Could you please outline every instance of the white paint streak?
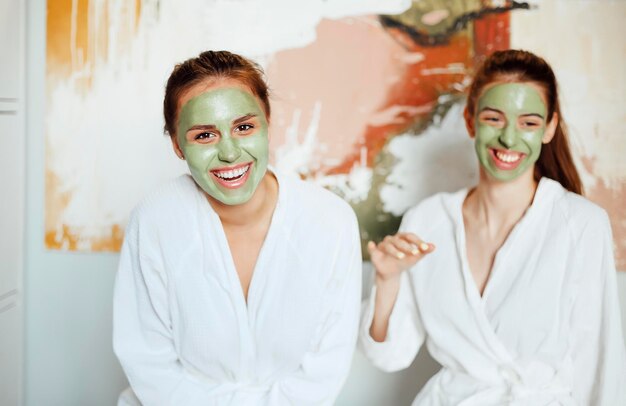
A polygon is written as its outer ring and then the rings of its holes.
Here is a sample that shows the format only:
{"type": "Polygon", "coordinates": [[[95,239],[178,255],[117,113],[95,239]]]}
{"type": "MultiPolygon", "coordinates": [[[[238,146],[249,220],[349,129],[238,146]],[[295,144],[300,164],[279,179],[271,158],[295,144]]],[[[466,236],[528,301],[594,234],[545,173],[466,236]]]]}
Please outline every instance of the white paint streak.
{"type": "Polygon", "coordinates": [[[407,134],[396,136],[388,144],[389,151],[399,160],[387,177],[387,184],[381,189],[381,199],[384,205],[384,211],[396,215],[401,215],[411,206],[428,196],[441,191],[454,191],[477,182],[478,165],[474,151],[473,142],[467,134],[462,117],[463,106],[458,104],[452,107],[440,123],[431,125],[425,132],[419,135],[407,134]]]}
{"type": "Polygon", "coordinates": [[[373,170],[367,166],[367,147],[361,147],[360,152],[360,160],[355,163],[348,174],[343,174],[319,176],[311,180],[317,184],[335,191],[346,200],[353,203],[358,203],[366,199],[371,188],[372,184],[373,170]]]}
{"type": "Polygon", "coordinates": [[[419,114],[427,113],[433,111],[434,103],[429,103],[424,105],[420,106],[394,105],[373,114],[371,116],[368,120],[368,124],[372,126],[380,126],[399,123],[404,123],[405,119],[400,116],[403,115],[415,116],[419,114]]]}
{"type": "Polygon", "coordinates": [[[402,61],[408,64],[416,64],[425,60],[425,56],[423,53],[419,52],[408,52],[403,54],[402,55],[402,61]]]}
{"type": "Polygon", "coordinates": [[[286,142],[276,148],[276,167],[282,172],[308,176],[313,169],[313,163],[317,161],[316,156],[319,151],[318,133],[321,114],[321,101],[315,103],[312,113],[312,117],[302,139],[299,137],[299,129],[301,114],[301,110],[295,110],[293,116],[291,124],[286,130],[285,138],[286,142]]]}
{"type": "Polygon", "coordinates": [[[463,64],[450,64],[445,67],[440,67],[424,69],[421,70],[422,75],[428,76],[433,75],[459,74],[465,74],[467,71],[463,64]]]}

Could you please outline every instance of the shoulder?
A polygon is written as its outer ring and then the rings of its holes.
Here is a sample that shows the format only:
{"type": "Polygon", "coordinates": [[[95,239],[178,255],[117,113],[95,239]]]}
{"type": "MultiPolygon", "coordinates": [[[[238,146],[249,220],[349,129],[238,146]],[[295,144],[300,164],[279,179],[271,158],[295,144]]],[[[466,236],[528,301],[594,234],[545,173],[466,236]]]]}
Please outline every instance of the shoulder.
{"type": "Polygon", "coordinates": [[[293,176],[289,175],[281,175],[281,187],[287,187],[288,203],[292,211],[301,217],[320,224],[335,225],[357,224],[356,216],[351,206],[343,199],[334,193],[312,182],[304,181],[293,176]]]}
{"type": "Polygon", "coordinates": [[[607,212],[599,205],[578,194],[568,191],[555,181],[550,181],[556,190],[557,194],[554,204],[554,211],[555,215],[561,217],[575,235],[589,228],[602,228],[608,226],[609,220],[607,212]]]}
{"type": "Polygon", "coordinates": [[[172,219],[181,213],[190,213],[191,206],[196,205],[198,193],[197,187],[190,175],[181,175],[157,186],[148,193],[145,196],[135,207],[131,213],[130,224],[152,223],[167,222],[167,219],[172,219]]]}
{"type": "Polygon", "coordinates": [[[446,221],[454,221],[454,217],[457,215],[465,195],[467,194],[467,189],[462,189],[455,192],[444,192],[438,193],[426,198],[405,212],[402,221],[402,229],[408,229],[417,228],[425,232],[425,227],[432,228],[437,226],[446,221]]]}
{"type": "Polygon", "coordinates": [[[285,187],[281,210],[282,227],[285,233],[286,239],[292,245],[296,247],[300,254],[313,259],[321,252],[331,252],[344,251],[360,245],[360,237],[359,226],[355,212],[347,202],[332,192],[311,182],[301,180],[291,176],[287,179],[281,175],[280,182],[280,187],[285,187]]]}
{"type": "Polygon", "coordinates": [[[548,190],[547,196],[552,196],[552,202],[550,222],[555,227],[566,227],[572,242],[588,244],[592,239],[604,239],[607,235],[611,236],[611,229],[609,217],[606,211],[602,207],[582,196],[567,190],[554,180],[543,178],[542,182],[548,190]]]}

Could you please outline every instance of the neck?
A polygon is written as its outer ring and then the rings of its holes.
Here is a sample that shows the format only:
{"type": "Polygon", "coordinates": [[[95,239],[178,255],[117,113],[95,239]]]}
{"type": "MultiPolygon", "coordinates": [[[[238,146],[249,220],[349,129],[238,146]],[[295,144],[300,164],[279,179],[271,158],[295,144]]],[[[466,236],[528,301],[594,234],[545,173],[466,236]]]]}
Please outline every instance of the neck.
{"type": "Polygon", "coordinates": [[[497,233],[504,228],[508,228],[517,222],[532,203],[537,186],[533,176],[533,167],[513,181],[506,182],[498,181],[489,177],[481,167],[480,172],[479,184],[466,200],[466,207],[473,215],[475,219],[486,225],[491,234],[497,233]]]}
{"type": "Polygon", "coordinates": [[[251,199],[245,203],[237,205],[227,205],[207,195],[208,200],[212,207],[219,217],[222,223],[225,228],[235,228],[252,226],[264,220],[268,212],[273,212],[276,203],[278,192],[278,184],[276,179],[273,174],[267,172],[259,184],[251,199]]]}

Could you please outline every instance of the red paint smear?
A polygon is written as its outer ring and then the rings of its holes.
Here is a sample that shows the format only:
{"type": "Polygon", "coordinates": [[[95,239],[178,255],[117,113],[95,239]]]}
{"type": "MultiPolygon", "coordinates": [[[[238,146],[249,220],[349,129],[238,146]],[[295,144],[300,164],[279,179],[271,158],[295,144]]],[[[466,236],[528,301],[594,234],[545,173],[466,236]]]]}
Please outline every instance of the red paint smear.
{"type": "MultiPolygon", "coordinates": [[[[378,111],[383,111],[392,106],[419,107],[430,106],[434,108],[441,94],[461,94],[461,89],[456,88],[467,76],[471,75],[474,67],[479,60],[496,50],[507,49],[509,45],[509,12],[497,15],[488,15],[474,22],[474,38],[472,43],[466,32],[458,33],[452,37],[447,45],[432,47],[423,47],[415,43],[403,32],[393,29],[387,31],[397,40],[404,45],[407,53],[421,52],[425,58],[419,63],[408,65],[399,82],[390,88],[386,102],[378,111]],[[446,67],[450,64],[461,65],[466,68],[466,73],[452,74],[425,75],[429,69],[446,67]]],[[[341,164],[326,172],[330,174],[348,173],[360,158],[361,146],[367,147],[367,162],[369,167],[374,167],[374,160],[390,137],[407,131],[420,120],[428,119],[432,113],[432,109],[426,112],[422,112],[411,115],[406,113],[398,115],[392,123],[381,126],[368,126],[361,145],[357,145],[341,164]]]]}
{"type": "Polygon", "coordinates": [[[277,52],[266,69],[272,94],[271,143],[278,146],[284,145],[288,136],[298,135],[300,141],[312,122],[314,109],[320,102],[321,112],[317,129],[313,168],[307,169],[321,174],[345,159],[362,140],[369,120],[385,101],[389,90],[389,81],[400,77],[405,65],[396,61],[395,56],[402,48],[382,29],[375,16],[334,20],[322,20],[316,28],[316,40],[304,47],[277,52]],[[299,115],[297,126],[295,119],[299,115]]]}
{"type": "Polygon", "coordinates": [[[504,13],[500,14],[489,14],[474,22],[474,52],[476,62],[479,62],[496,50],[505,50],[510,48],[510,13],[504,13]]]}

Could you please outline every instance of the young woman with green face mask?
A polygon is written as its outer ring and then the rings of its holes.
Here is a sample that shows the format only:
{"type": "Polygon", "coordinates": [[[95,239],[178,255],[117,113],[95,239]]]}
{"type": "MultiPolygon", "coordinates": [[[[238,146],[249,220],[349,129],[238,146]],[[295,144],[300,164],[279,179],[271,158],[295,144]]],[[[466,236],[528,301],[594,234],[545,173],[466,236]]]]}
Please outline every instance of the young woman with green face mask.
{"type": "Polygon", "coordinates": [[[430,354],[443,366],[416,398],[415,405],[560,404],[609,405],[626,404],[626,359],[617,291],[610,225],[605,211],[582,197],[582,186],[571,156],[560,112],[554,73],[544,60],[528,52],[512,50],[494,52],[479,69],[470,88],[465,116],[468,131],[473,140],[480,167],[479,185],[450,194],[442,193],[425,200],[405,213],[399,233],[377,244],[370,242],[368,246],[376,272],[375,285],[362,319],[360,339],[366,355],[379,367],[390,372],[409,366],[421,345],[427,341],[430,354]]]}
{"type": "Polygon", "coordinates": [[[342,200],[326,190],[285,175],[268,167],[270,108],[268,90],[259,68],[247,59],[225,51],[209,51],[176,66],[167,83],[164,105],[165,127],[177,156],[187,162],[190,174],[178,178],[154,192],[135,209],[128,226],[115,288],[114,311],[114,348],[132,386],[120,396],[119,405],[241,405],[332,404],[348,372],[356,340],[360,303],[361,248],[357,222],[352,209],[342,200]]]}

